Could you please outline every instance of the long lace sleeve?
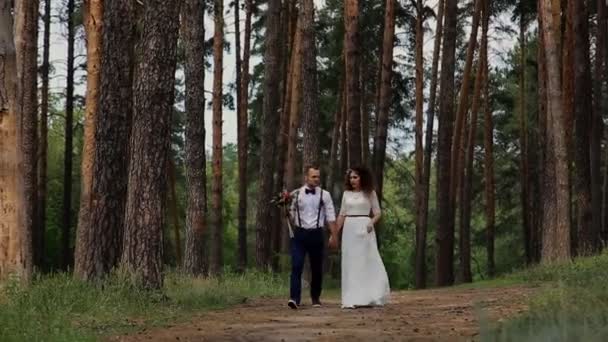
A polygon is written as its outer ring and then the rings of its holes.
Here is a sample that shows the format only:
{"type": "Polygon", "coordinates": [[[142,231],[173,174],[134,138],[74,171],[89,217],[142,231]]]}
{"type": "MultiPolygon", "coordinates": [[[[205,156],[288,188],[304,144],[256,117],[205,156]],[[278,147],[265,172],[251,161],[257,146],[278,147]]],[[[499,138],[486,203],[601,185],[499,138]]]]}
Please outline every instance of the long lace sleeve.
{"type": "Polygon", "coordinates": [[[346,192],[344,192],[342,196],[342,198],[341,202],[339,215],[342,216],[346,216],[346,209],[345,202],[346,192]]]}
{"type": "Polygon", "coordinates": [[[371,208],[374,215],[380,214],[381,212],[381,210],[376,192],[374,190],[371,194],[370,198],[371,202],[371,208]]]}

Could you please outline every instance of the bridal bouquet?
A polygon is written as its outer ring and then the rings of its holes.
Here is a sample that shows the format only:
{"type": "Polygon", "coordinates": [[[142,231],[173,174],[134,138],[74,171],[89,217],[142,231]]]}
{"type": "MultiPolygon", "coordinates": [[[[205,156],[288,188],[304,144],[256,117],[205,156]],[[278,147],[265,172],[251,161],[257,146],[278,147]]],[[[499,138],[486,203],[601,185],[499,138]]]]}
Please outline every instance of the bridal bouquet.
{"type": "Polygon", "coordinates": [[[271,203],[281,208],[287,208],[291,205],[292,199],[292,194],[286,190],[282,190],[281,192],[277,194],[272,198],[271,203]]]}
{"type": "Polygon", "coordinates": [[[290,237],[293,238],[294,236],[293,230],[291,226],[291,221],[289,213],[289,208],[291,205],[293,198],[293,194],[284,189],[278,194],[277,194],[272,198],[271,203],[284,210],[288,227],[290,237]]]}

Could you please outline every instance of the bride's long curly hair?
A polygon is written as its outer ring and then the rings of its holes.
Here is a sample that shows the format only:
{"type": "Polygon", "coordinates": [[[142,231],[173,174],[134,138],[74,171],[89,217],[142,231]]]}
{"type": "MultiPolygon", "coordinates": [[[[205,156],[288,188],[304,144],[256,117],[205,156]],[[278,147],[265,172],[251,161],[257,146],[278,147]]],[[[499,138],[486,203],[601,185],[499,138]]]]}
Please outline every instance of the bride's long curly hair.
{"type": "Polygon", "coordinates": [[[371,194],[374,190],[374,184],[373,177],[371,171],[367,167],[363,166],[356,166],[358,167],[353,167],[347,170],[345,177],[345,181],[344,186],[345,190],[352,191],[353,189],[350,181],[350,177],[353,172],[359,176],[361,189],[365,194],[371,194]]]}

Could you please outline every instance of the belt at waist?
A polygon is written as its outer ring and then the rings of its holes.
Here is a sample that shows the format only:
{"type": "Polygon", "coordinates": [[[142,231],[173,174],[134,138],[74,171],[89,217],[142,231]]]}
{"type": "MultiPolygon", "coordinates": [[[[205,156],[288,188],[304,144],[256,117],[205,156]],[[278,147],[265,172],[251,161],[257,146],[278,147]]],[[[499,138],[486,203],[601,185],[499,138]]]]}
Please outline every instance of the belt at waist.
{"type": "Polygon", "coordinates": [[[368,217],[369,219],[369,215],[346,215],[346,217],[368,217]]]}
{"type": "Polygon", "coordinates": [[[318,227],[307,228],[296,226],[295,225],[295,229],[299,230],[303,230],[310,231],[316,230],[320,229],[319,230],[323,228],[322,226],[317,228],[318,227]]]}

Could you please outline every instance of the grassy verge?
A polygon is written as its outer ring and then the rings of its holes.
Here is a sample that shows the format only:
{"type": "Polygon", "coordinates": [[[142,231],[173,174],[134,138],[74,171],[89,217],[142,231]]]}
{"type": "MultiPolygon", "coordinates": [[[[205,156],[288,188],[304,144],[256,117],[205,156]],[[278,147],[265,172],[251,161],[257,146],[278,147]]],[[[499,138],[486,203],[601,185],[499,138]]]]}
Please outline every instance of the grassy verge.
{"type": "Polygon", "coordinates": [[[482,331],[481,340],[486,341],[608,341],[608,253],[595,257],[578,259],[571,263],[556,265],[535,267],[513,275],[510,279],[519,279],[526,283],[541,283],[548,285],[546,290],[541,291],[531,300],[530,309],[525,315],[505,323],[498,328],[491,328],[487,326],[482,331]]]}
{"type": "Polygon", "coordinates": [[[4,284],[0,291],[0,341],[94,341],[101,335],[113,334],[144,326],[156,326],[177,322],[190,316],[191,313],[232,305],[243,302],[250,298],[286,295],[288,282],[283,278],[261,273],[250,272],[242,275],[227,274],[220,279],[206,279],[186,277],[176,274],[170,274],[166,277],[164,290],[160,292],[147,292],[134,289],[121,276],[116,275],[101,285],[95,286],[75,280],[64,274],[40,277],[29,289],[22,289],[15,283],[4,284]]]}

